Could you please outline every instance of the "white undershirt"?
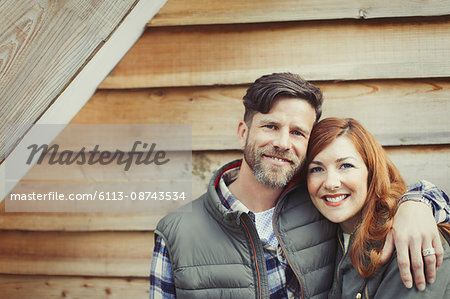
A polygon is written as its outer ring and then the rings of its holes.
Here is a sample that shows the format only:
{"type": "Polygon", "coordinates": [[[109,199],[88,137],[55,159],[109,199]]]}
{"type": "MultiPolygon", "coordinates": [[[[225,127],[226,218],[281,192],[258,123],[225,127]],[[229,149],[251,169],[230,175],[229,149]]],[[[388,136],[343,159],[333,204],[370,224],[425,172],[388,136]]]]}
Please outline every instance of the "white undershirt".
{"type": "Polygon", "coordinates": [[[270,209],[262,212],[254,213],[255,217],[255,225],[259,236],[261,241],[269,243],[271,245],[276,249],[278,245],[278,240],[274,232],[272,221],[275,207],[270,209]]]}
{"type": "Polygon", "coordinates": [[[344,245],[343,243],[344,247],[344,252],[347,252],[348,247],[350,239],[350,234],[343,233],[344,245]]]}

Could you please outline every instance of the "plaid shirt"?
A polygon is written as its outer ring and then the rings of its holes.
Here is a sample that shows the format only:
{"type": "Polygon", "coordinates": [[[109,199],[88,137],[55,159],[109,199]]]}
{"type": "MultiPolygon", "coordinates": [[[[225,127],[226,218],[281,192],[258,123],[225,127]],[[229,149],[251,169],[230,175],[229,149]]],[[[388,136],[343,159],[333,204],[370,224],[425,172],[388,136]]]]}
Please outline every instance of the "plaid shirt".
{"type": "Polygon", "coordinates": [[[433,184],[425,180],[421,180],[415,184],[409,186],[407,193],[404,194],[400,200],[407,198],[411,200],[417,200],[422,201],[430,205],[433,211],[434,216],[437,223],[450,223],[450,203],[448,195],[443,191],[433,184]]]}
{"type": "MultiPolygon", "coordinates": [[[[262,243],[266,264],[270,294],[270,298],[299,298],[299,285],[291,268],[286,263],[285,257],[273,230],[273,226],[271,222],[269,226],[264,223],[255,223],[259,235],[262,243]],[[261,227],[266,228],[265,232],[261,227]]],[[[150,274],[150,298],[176,298],[171,264],[166,246],[162,238],[157,235],[152,258],[150,274]]],[[[431,203],[437,221],[442,222],[450,222],[449,200],[447,195],[431,183],[425,181],[422,181],[410,187],[409,191],[404,195],[411,198],[424,198],[431,203]]],[[[227,186],[236,179],[239,172],[239,168],[234,168],[224,173],[221,178],[217,189],[219,197],[223,204],[227,209],[235,211],[238,210],[248,213],[252,220],[258,219],[258,214],[252,212],[236,198],[232,195],[227,186]]],[[[274,209],[261,213],[273,214],[274,209]]],[[[272,219],[272,217],[263,217],[266,219],[272,219]]]]}

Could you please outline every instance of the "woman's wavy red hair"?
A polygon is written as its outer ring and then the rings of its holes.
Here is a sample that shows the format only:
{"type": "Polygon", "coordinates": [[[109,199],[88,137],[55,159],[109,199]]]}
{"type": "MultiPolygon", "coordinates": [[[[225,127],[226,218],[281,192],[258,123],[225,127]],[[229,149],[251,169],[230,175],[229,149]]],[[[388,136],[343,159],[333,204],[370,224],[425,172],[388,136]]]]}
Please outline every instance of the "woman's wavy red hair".
{"type": "MultiPolygon", "coordinates": [[[[344,119],[338,118],[328,118],[319,122],[314,128],[310,137],[306,161],[306,166],[323,150],[339,137],[344,136],[352,142],[362,158],[368,170],[367,186],[368,186],[366,202],[362,210],[362,219],[354,234],[354,241],[350,253],[352,263],[362,276],[366,278],[374,274],[380,264],[381,251],[388,233],[392,227],[393,217],[397,209],[397,202],[406,190],[406,185],[399,172],[387,156],[385,151],[372,135],[356,120],[349,118],[344,119]]],[[[308,167],[304,167],[305,171],[304,176],[308,167]]]]}

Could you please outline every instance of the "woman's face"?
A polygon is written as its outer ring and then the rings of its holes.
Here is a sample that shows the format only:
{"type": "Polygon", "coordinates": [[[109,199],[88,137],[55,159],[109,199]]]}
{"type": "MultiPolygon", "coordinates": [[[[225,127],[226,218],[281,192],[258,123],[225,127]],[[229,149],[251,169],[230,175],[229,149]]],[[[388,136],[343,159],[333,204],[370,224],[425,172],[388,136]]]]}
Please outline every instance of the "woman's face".
{"type": "Polygon", "coordinates": [[[307,183],[309,193],[314,204],[318,209],[326,218],[335,223],[339,223],[345,233],[352,233],[357,224],[360,222],[360,212],[364,204],[367,194],[367,185],[368,171],[360,155],[351,141],[345,135],[338,138],[316,156],[312,161],[308,167],[307,183]]]}

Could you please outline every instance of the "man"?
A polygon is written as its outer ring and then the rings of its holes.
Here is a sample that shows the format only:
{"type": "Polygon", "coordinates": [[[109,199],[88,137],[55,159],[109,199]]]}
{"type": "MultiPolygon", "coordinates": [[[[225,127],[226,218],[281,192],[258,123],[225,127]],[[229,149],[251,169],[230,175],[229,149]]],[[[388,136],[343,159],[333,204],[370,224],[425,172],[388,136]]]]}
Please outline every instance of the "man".
{"type": "MultiPolygon", "coordinates": [[[[206,193],[192,203],[192,212],[175,212],[168,215],[159,222],[155,234],[155,243],[150,276],[150,298],[284,298],[326,298],[333,279],[334,257],[336,250],[335,227],[321,216],[311,203],[305,186],[296,175],[302,168],[310,132],[321,114],[322,94],[319,88],[290,73],[281,73],[261,77],[252,84],[244,97],[245,115],[238,127],[238,139],[244,151],[244,161],[235,161],[223,167],[213,177],[206,193]]],[[[408,202],[401,205],[397,214],[400,222],[393,225],[398,231],[407,229],[409,233],[402,233],[402,237],[411,236],[419,229],[425,237],[431,235],[436,255],[426,256],[427,274],[433,279],[435,266],[442,261],[442,248],[432,216],[422,203],[408,202]],[[416,215],[424,219],[425,223],[417,224],[416,215]]],[[[405,246],[405,242],[398,238],[399,261],[403,280],[410,283],[408,246],[411,248],[411,256],[417,287],[422,289],[425,285],[421,252],[422,244],[430,241],[428,237],[405,246]]],[[[435,213],[439,213],[439,199],[433,202],[435,213]]],[[[415,197],[414,200],[423,201],[422,197],[415,197]]],[[[444,208],[445,200],[440,199],[444,208]]]]}

